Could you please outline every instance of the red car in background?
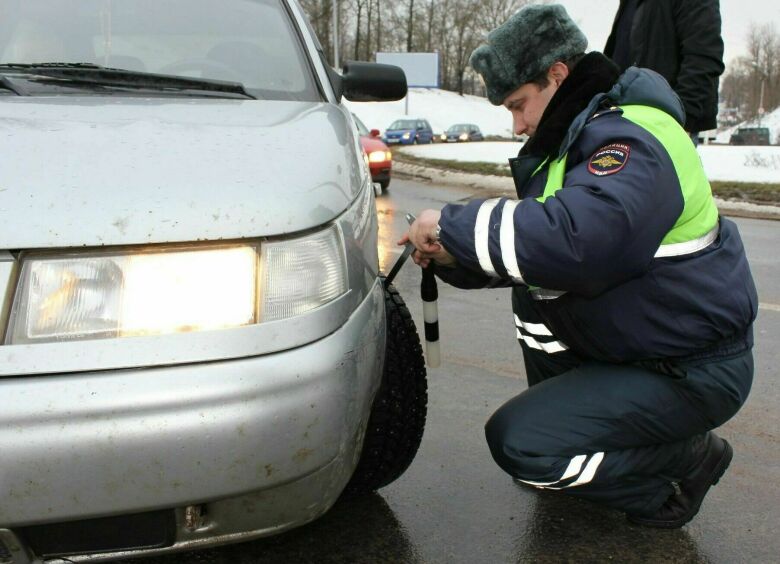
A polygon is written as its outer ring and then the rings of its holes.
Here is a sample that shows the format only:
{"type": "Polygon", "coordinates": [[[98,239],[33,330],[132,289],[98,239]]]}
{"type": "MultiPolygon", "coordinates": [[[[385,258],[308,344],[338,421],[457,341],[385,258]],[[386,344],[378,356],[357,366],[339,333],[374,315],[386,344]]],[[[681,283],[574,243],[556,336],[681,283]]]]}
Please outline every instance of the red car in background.
{"type": "Polygon", "coordinates": [[[368,130],[362,122],[356,115],[352,114],[360,136],[361,145],[367,157],[373,183],[380,183],[383,192],[386,191],[390,184],[392,163],[392,154],[386,144],[379,138],[380,132],[376,129],[368,130]]]}

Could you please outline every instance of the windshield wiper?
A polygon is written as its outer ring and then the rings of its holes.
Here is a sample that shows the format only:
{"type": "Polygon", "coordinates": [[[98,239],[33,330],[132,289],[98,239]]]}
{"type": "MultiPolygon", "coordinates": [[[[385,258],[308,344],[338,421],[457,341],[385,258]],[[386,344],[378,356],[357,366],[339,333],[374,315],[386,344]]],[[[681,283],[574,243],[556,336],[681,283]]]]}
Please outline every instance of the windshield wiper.
{"type": "Polygon", "coordinates": [[[22,88],[15,84],[9,79],[5,75],[0,74],[0,88],[3,88],[12,92],[19,96],[29,96],[29,94],[22,88]]]}
{"type": "Polygon", "coordinates": [[[257,99],[247,92],[243,84],[236,82],[158,74],[106,67],[89,63],[59,63],[13,64],[0,64],[0,73],[11,71],[25,74],[25,80],[37,80],[36,76],[77,84],[138,89],[150,89],[164,91],[194,91],[236,95],[252,99],[257,99]]]}

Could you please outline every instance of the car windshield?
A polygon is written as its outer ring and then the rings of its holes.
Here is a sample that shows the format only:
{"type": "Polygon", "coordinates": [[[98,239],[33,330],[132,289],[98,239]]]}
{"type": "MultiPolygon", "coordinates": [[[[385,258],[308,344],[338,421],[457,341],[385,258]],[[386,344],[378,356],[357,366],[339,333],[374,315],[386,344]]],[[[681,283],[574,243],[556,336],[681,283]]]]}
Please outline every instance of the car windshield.
{"type": "Polygon", "coordinates": [[[0,0],[0,64],[87,63],[126,70],[241,83],[249,92],[266,99],[319,101],[320,96],[300,41],[286,10],[278,0],[0,0]]]}
{"type": "Polygon", "coordinates": [[[467,124],[458,124],[451,126],[448,132],[455,133],[463,132],[467,132],[472,128],[467,124]]]}
{"type": "Polygon", "coordinates": [[[360,135],[363,136],[369,136],[370,134],[369,130],[367,128],[359,118],[354,114],[352,114],[357,128],[360,135]]]}
{"type": "Polygon", "coordinates": [[[416,129],[416,120],[397,120],[392,123],[388,129],[392,130],[411,129],[416,129]]]}

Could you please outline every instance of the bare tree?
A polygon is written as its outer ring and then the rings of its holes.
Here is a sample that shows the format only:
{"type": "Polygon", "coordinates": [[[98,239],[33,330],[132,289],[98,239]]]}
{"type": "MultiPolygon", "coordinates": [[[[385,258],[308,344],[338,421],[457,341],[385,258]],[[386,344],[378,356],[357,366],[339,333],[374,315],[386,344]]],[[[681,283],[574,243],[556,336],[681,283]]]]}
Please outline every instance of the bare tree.
{"type": "Polygon", "coordinates": [[[361,38],[361,33],[362,29],[361,25],[362,21],[362,12],[368,0],[353,0],[355,5],[356,13],[355,30],[354,53],[354,59],[359,61],[359,54],[361,38]]]}
{"type": "Polygon", "coordinates": [[[367,30],[365,48],[365,53],[364,60],[369,60],[371,56],[372,46],[372,20],[374,3],[373,0],[367,0],[367,12],[366,16],[367,20],[367,30]]]}
{"type": "Polygon", "coordinates": [[[751,25],[747,38],[747,56],[741,57],[732,62],[721,83],[721,97],[728,107],[737,108],[740,120],[757,117],[760,107],[769,112],[780,104],[780,37],[775,26],[770,23],[761,25],[751,25]]]}
{"type": "Polygon", "coordinates": [[[479,20],[478,26],[486,32],[491,31],[506,21],[512,15],[521,8],[531,2],[531,0],[483,0],[480,4],[479,9],[475,15],[479,20]]]}
{"type": "Polygon", "coordinates": [[[453,20],[454,45],[453,66],[452,70],[454,75],[455,89],[460,95],[464,94],[464,76],[470,55],[478,43],[478,34],[473,15],[475,10],[482,5],[481,0],[460,0],[455,5],[455,16],[453,20]]]}
{"type": "Polygon", "coordinates": [[[382,50],[381,34],[382,30],[381,5],[381,0],[376,0],[376,12],[377,16],[376,37],[376,52],[381,52],[382,50]]]}
{"type": "Polygon", "coordinates": [[[429,0],[425,10],[426,16],[426,24],[427,22],[425,38],[426,37],[425,45],[427,46],[425,48],[427,52],[431,52],[433,50],[433,46],[432,41],[433,37],[434,17],[436,12],[435,7],[437,0],[429,0]]]}
{"type": "MultiPolygon", "coordinates": [[[[342,7],[339,18],[339,52],[349,54],[356,59],[372,60],[377,51],[412,51],[419,49],[439,54],[439,83],[442,88],[465,93],[484,92],[477,76],[468,72],[468,60],[473,49],[484,40],[488,32],[502,23],[515,11],[532,0],[417,0],[386,2],[379,0],[340,0],[342,7]]],[[[300,0],[311,21],[312,25],[328,55],[332,52],[332,11],[335,0],[300,0]]]]}
{"type": "Polygon", "coordinates": [[[414,0],[409,0],[409,6],[407,26],[407,35],[406,52],[412,52],[413,26],[414,4],[414,0]]]}
{"type": "Polygon", "coordinates": [[[333,63],[332,59],[332,16],[333,0],[301,0],[301,4],[304,10],[308,15],[314,30],[331,64],[333,63]]]}

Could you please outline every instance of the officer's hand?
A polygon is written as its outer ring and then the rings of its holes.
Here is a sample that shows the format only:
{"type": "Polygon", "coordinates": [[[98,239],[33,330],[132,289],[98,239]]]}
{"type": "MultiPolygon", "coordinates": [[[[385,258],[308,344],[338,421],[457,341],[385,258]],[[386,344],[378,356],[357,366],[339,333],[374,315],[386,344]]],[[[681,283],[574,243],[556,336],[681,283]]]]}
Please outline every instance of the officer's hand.
{"type": "Polygon", "coordinates": [[[428,209],[421,212],[406,234],[398,241],[398,245],[404,245],[411,241],[416,250],[411,254],[414,262],[423,267],[427,267],[432,259],[438,264],[449,266],[454,266],[456,262],[453,256],[449,254],[437,238],[437,230],[441,211],[428,209]]]}

